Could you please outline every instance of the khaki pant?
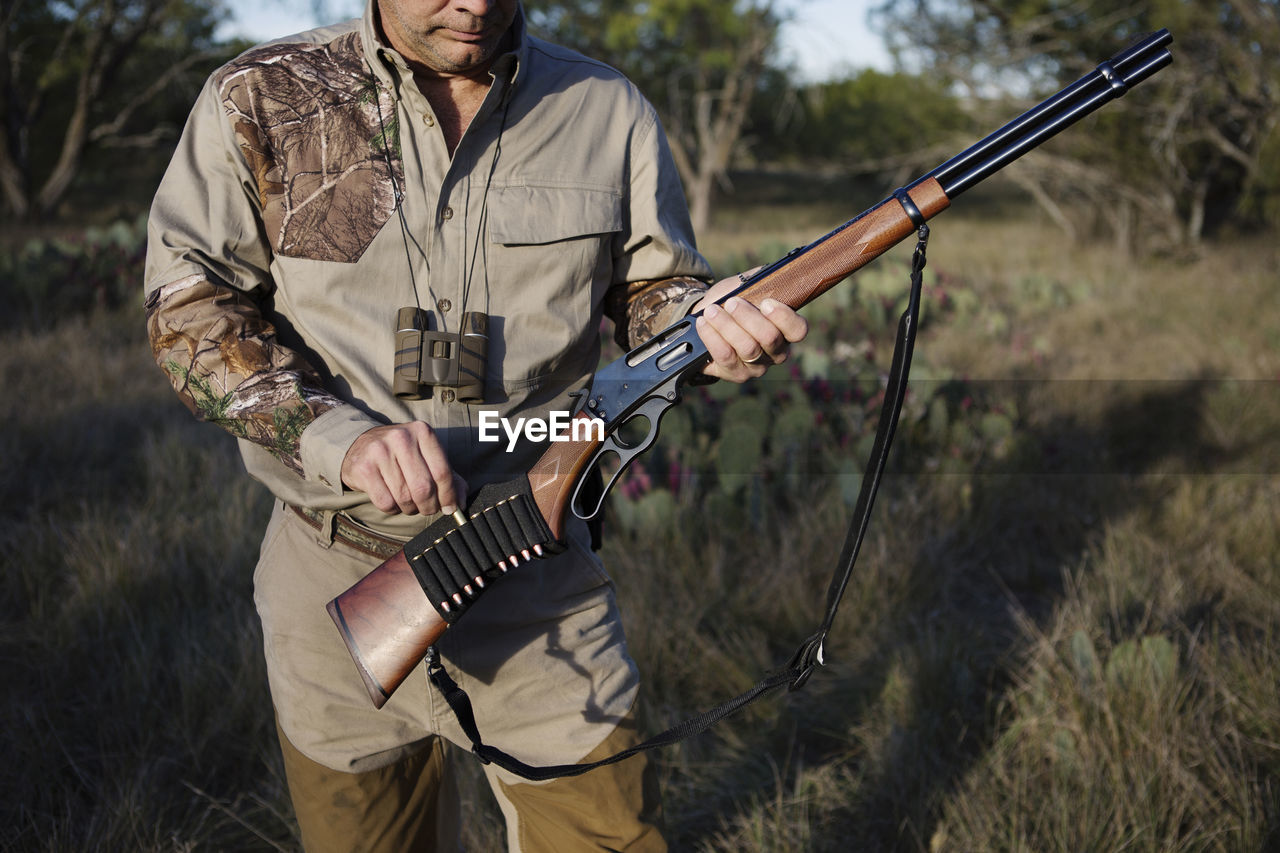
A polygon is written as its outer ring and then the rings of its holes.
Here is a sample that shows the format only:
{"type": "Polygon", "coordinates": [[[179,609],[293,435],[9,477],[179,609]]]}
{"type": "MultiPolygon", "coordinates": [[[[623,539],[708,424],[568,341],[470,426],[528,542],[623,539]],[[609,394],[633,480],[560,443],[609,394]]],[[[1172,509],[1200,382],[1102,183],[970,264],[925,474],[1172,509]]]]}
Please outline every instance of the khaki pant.
{"type": "MultiPolygon", "coordinates": [[[[612,586],[596,556],[570,530],[568,551],[556,557],[520,566],[496,582],[435,645],[456,683],[470,695],[480,730],[487,742],[535,765],[573,762],[595,749],[627,716],[638,691],[638,673],[628,653],[612,586]]],[[[435,735],[468,748],[468,739],[420,666],[381,709],[375,709],[336,628],[325,609],[327,602],[370,572],[378,562],[339,543],[331,544],[289,510],[277,509],[267,530],[255,576],[255,602],[261,619],[269,684],[279,726],[293,745],[310,759],[339,772],[363,772],[394,764],[419,751],[435,735]]]]}
{"type": "MultiPolygon", "coordinates": [[[[432,738],[424,749],[394,764],[364,773],[334,771],[305,757],[280,733],[288,785],[307,853],[402,853],[459,849],[461,815],[459,799],[441,737],[432,738]]],[[[660,806],[656,776],[648,757],[642,755],[577,776],[543,783],[508,784],[486,768],[488,779],[507,822],[509,848],[513,853],[593,851],[666,851],[660,828],[660,806]]],[[[638,741],[630,718],[583,761],[598,760],[638,741]]]]}
{"type": "MultiPolygon", "coordinates": [[[[262,622],[269,683],[277,717],[290,791],[307,851],[410,853],[419,850],[457,850],[461,816],[443,742],[467,746],[467,737],[420,667],[379,711],[374,708],[324,604],[369,572],[376,561],[320,534],[290,511],[278,506],[267,531],[255,577],[255,600],[262,622]]],[[[566,553],[520,567],[501,578],[436,645],[456,682],[469,693],[485,741],[535,765],[561,763],[614,753],[636,741],[631,714],[639,679],[626,647],[612,585],[597,559],[571,528],[566,553]]],[[[573,778],[541,784],[527,783],[490,765],[484,769],[507,823],[512,851],[662,850],[655,785],[645,758],[635,758],[573,778]]]]}

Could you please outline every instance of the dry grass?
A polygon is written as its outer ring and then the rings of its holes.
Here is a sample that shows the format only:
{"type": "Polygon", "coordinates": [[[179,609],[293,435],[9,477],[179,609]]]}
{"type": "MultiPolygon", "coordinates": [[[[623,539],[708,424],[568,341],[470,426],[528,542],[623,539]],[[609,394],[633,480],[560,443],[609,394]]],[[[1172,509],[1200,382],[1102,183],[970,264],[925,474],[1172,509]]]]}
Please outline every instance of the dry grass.
{"type": "MultiPolygon", "coordinates": [[[[930,365],[999,385],[1017,409],[1017,437],[1010,454],[972,470],[901,470],[890,477],[821,669],[802,692],[766,699],[711,733],[661,755],[670,833],[677,850],[1264,850],[1280,846],[1280,659],[1280,453],[1275,436],[1280,417],[1280,314],[1272,284],[1280,253],[1263,243],[1212,247],[1196,258],[1135,261],[1106,248],[1065,248],[1056,233],[1025,222],[991,224],[951,213],[937,221],[930,265],[947,281],[964,281],[981,299],[928,326],[918,350],[930,365]]],[[[0,339],[0,454],[3,698],[0,848],[18,850],[296,850],[273,734],[248,583],[267,497],[239,473],[230,440],[189,420],[147,357],[136,305],[34,334],[10,332],[0,339]]],[[[845,512],[835,477],[813,476],[804,509],[765,502],[737,516],[676,504],[676,524],[658,511],[608,539],[606,559],[618,581],[634,653],[647,679],[642,718],[650,731],[728,696],[786,659],[817,623],[845,512]]],[[[791,236],[760,216],[745,214],[707,247],[721,258],[791,236]]],[[[497,849],[496,811],[468,772],[469,850],[497,849]]]]}

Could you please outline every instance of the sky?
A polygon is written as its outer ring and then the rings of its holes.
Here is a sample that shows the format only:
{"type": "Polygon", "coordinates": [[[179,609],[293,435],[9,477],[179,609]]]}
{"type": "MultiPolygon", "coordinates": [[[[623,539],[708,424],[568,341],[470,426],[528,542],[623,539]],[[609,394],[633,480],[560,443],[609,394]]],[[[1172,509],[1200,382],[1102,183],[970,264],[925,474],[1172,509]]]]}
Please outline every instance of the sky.
{"type": "Polygon", "coordinates": [[[783,33],[783,44],[798,68],[803,79],[815,81],[841,75],[845,72],[868,67],[889,71],[890,58],[880,37],[869,30],[866,23],[867,12],[874,4],[873,0],[802,0],[792,3],[794,18],[783,33]]]}
{"type": "MultiPolygon", "coordinates": [[[[889,58],[880,39],[866,28],[866,13],[875,0],[785,0],[795,16],[783,32],[783,49],[804,80],[814,81],[840,75],[847,71],[868,67],[889,69],[889,58]]],[[[232,19],[224,35],[240,35],[255,41],[262,41],[300,31],[320,23],[313,19],[311,0],[226,0],[232,19]]],[[[362,5],[360,0],[328,0],[327,7],[339,11],[338,17],[357,14],[362,5]]]]}

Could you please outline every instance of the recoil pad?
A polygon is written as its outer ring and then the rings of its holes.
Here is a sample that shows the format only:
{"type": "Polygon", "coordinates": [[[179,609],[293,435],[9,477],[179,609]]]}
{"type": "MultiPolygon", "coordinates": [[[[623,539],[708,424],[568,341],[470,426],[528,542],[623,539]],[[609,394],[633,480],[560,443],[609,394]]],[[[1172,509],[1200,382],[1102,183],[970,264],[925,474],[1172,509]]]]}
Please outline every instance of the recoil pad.
{"type": "Polygon", "coordinates": [[[566,545],[556,540],[535,504],[527,476],[515,480],[483,486],[469,501],[464,513],[469,521],[461,525],[451,516],[442,516],[406,544],[404,553],[418,581],[432,604],[447,623],[452,624],[481,596],[489,582],[501,577],[524,552],[535,554],[534,545],[541,547],[544,557],[564,552],[566,545]],[[481,578],[485,586],[478,585],[475,578],[481,578]]]}

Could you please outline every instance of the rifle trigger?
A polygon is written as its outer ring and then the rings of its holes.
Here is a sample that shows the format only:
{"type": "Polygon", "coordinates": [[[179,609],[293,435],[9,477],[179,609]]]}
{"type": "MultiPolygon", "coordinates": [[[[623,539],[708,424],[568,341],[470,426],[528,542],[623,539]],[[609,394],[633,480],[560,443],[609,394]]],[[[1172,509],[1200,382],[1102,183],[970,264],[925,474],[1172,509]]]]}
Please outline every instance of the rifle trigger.
{"type": "Polygon", "coordinates": [[[575,417],[586,408],[590,395],[590,387],[583,388],[568,392],[568,396],[574,400],[573,408],[570,412],[570,417],[575,417]]]}

